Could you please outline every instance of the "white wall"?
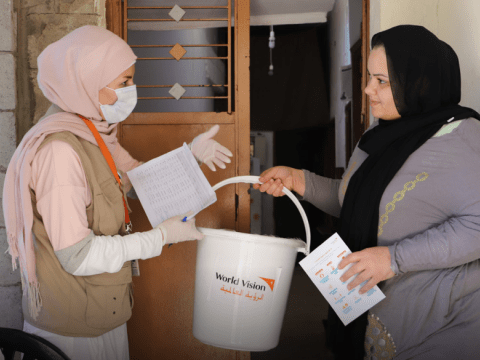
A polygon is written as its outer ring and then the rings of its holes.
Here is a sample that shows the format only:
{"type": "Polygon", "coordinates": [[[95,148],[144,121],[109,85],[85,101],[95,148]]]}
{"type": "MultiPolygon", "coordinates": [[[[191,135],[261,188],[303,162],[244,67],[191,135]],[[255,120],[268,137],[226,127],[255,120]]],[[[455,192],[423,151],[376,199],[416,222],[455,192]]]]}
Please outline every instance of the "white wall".
{"type": "Polygon", "coordinates": [[[452,46],[459,58],[462,77],[462,99],[460,104],[480,111],[479,83],[480,75],[480,0],[463,0],[459,1],[447,0],[370,0],[371,5],[370,14],[370,35],[372,36],[376,33],[401,24],[408,24],[424,26],[442,40],[452,46]]]}
{"type": "Polygon", "coordinates": [[[329,19],[328,24],[329,28],[330,74],[330,115],[335,118],[335,145],[336,151],[335,155],[336,163],[336,167],[345,167],[345,132],[344,109],[346,102],[340,99],[342,95],[342,79],[341,75],[343,67],[351,64],[350,50],[349,13],[348,0],[337,0],[332,11],[329,14],[329,19]]]}
{"type": "Polygon", "coordinates": [[[342,69],[351,65],[351,57],[350,48],[361,37],[362,5],[362,0],[337,0],[332,11],[329,14],[328,27],[329,25],[330,63],[330,110],[331,116],[335,118],[336,167],[341,168],[346,168],[345,139],[345,106],[351,99],[341,99],[343,93],[351,94],[351,71],[346,72],[347,75],[342,83],[342,69]]]}
{"type": "Polygon", "coordinates": [[[352,47],[360,38],[361,36],[362,9],[362,0],[349,0],[349,17],[350,27],[349,25],[350,33],[350,43],[352,47]]]}

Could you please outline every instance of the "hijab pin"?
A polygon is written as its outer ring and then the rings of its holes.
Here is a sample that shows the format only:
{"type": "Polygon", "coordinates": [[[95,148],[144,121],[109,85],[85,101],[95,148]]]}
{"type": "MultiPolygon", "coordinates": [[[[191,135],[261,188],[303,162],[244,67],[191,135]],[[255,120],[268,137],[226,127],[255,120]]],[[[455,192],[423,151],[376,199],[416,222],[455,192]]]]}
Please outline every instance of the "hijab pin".
{"type": "Polygon", "coordinates": [[[453,119],[454,121],[454,117],[453,117],[446,122],[450,123],[453,119]]]}

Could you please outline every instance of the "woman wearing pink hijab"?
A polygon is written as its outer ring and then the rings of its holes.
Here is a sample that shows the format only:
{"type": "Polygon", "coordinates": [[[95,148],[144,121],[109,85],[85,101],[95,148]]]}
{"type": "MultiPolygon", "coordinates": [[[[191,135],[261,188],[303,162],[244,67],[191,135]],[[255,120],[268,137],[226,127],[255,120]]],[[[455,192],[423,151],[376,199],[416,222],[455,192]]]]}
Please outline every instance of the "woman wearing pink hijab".
{"type": "MultiPolygon", "coordinates": [[[[131,284],[131,260],[146,259],[160,255],[164,245],[190,240],[200,240],[204,236],[196,229],[194,218],[183,223],[182,216],[172,217],[150,231],[130,234],[126,225],[127,212],[126,194],[134,193],[126,173],[140,164],[121,147],[116,138],[117,124],[125,119],[133,110],[137,102],[136,88],[133,81],[136,57],[128,44],[118,36],[103,28],[89,25],[77,29],[46,48],[38,58],[38,84],[44,95],[52,104],[45,115],[24,137],[14,154],[7,170],[3,194],[3,206],[10,252],[14,269],[19,258],[23,291],[24,330],[47,339],[66,353],[71,359],[94,360],[129,359],[126,322],[131,316],[132,299],[131,284]],[[117,171],[122,175],[120,188],[106,158],[112,156],[117,171]],[[110,155],[102,153],[92,132],[98,132],[110,155]],[[86,126],[90,120],[93,130],[86,126]]],[[[190,146],[196,159],[207,164],[215,172],[215,164],[223,169],[229,161],[230,151],[211,138],[219,131],[217,126],[193,139],[190,146]]]]}

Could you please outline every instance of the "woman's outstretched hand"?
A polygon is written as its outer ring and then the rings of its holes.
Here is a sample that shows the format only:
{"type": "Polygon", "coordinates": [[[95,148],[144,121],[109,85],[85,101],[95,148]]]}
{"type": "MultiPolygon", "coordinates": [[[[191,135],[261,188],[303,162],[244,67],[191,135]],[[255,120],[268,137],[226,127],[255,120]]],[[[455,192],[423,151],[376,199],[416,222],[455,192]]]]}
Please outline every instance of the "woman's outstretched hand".
{"type": "Polygon", "coordinates": [[[351,263],[355,263],[352,267],[341,276],[340,280],[344,282],[348,281],[353,275],[358,274],[356,278],[348,284],[347,289],[351,290],[365,281],[369,280],[359,291],[360,295],[368,291],[380,282],[391,278],[396,275],[391,268],[391,257],[388,247],[382,246],[377,246],[352,253],[345,257],[340,263],[338,267],[341,270],[351,263]]]}
{"type": "Polygon", "coordinates": [[[194,156],[197,160],[207,165],[212,171],[216,171],[215,165],[222,169],[226,168],[225,163],[229,163],[232,161],[228,158],[234,156],[228,149],[212,139],[219,132],[219,125],[215,125],[206,132],[196,136],[190,145],[189,145],[194,156]]]}
{"type": "Polygon", "coordinates": [[[282,190],[285,186],[289,191],[294,191],[301,196],[303,196],[305,192],[305,177],[303,171],[301,170],[283,166],[277,166],[264,171],[260,176],[259,181],[264,184],[253,184],[253,188],[277,197],[285,195],[282,190]]]}

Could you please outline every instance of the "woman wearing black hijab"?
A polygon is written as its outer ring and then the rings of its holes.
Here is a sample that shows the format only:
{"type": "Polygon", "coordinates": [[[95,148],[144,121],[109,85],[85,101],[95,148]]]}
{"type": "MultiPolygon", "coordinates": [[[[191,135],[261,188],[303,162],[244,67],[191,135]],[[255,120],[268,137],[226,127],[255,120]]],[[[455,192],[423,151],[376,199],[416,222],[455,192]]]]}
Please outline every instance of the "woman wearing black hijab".
{"type": "Polygon", "coordinates": [[[480,342],[477,338],[480,330],[480,251],[480,115],[474,110],[459,106],[461,86],[459,62],[452,48],[421,26],[401,25],[377,34],[372,38],[372,51],[368,61],[370,80],[365,92],[369,95],[372,113],[377,119],[362,137],[351,158],[342,180],[327,179],[309,172],[285,167],[275,167],[264,172],[259,180],[265,184],[253,186],[276,196],[282,196],[281,189],[284,185],[326,212],[341,217],[340,235],[353,252],[338,265],[341,270],[350,264],[355,264],[340,278],[353,288],[367,281],[359,290],[362,294],[377,284],[387,297],[345,328],[331,307],[329,311],[327,341],[338,359],[424,359],[477,359],[480,353],[480,342]]]}

